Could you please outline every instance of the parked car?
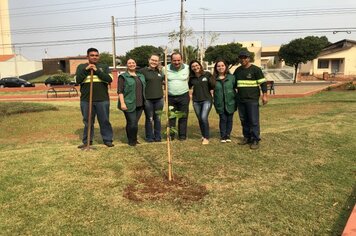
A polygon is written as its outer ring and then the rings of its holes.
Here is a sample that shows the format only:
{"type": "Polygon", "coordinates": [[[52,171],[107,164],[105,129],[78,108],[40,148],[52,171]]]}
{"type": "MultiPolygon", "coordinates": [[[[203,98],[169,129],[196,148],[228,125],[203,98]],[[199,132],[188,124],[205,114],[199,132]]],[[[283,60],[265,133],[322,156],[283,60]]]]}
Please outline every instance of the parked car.
{"type": "Polygon", "coordinates": [[[51,87],[49,86],[64,85],[78,85],[75,80],[73,82],[71,79],[68,74],[64,73],[57,73],[59,74],[54,74],[48,77],[44,82],[46,86],[51,87]]]}
{"type": "Polygon", "coordinates": [[[46,86],[61,85],[67,84],[66,83],[66,81],[57,76],[51,76],[47,78],[44,82],[46,86]]]}
{"type": "Polygon", "coordinates": [[[0,88],[9,87],[35,87],[35,85],[23,79],[15,77],[8,77],[0,79],[0,88]]]}

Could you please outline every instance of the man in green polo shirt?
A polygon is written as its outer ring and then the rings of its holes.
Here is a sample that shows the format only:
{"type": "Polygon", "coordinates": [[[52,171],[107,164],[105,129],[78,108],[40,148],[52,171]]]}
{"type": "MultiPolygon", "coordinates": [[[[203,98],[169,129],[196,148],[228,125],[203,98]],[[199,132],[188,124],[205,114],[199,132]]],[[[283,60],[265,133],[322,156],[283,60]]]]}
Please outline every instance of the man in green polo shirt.
{"type": "Polygon", "coordinates": [[[93,48],[89,48],[87,51],[88,62],[78,66],[76,72],[76,82],[80,84],[80,90],[81,94],[80,101],[80,105],[83,118],[84,128],[83,136],[82,140],[83,144],[79,145],[78,148],[85,148],[87,145],[88,126],[91,130],[90,145],[92,144],[94,133],[94,125],[95,115],[97,117],[100,128],[100,132],[104,143],[107,147],[113,147],[113,132],[111,124],[109,120],[109,114],[110,106],[108,90],[108,84],[112,82],[112,78],[109,74],[109,68],[105,65],[98,63],[99,59],[99,53],[97,49],[93,48]],[[93,85],[92,102],[93,100],[92,109],[92,120],[91,124],[88,124],[89,103],[91,70],[93,73],[93,85]]]}
{"type": "MultiPolygon", "coordinates": [[[[176,52],[171,55],[171,64],[167,65],[168,91],[168,105],[173,106],[175,111],[185,112],[185,116],[178,119],[178,139],[182,141],[187,139],[187,122],[189,110],[189,103],[190,99],[188,82],[189,76],[189,66],[183,63],[181,53],[176,52]]],[[[169,122],[170,127],[176,127],[176,118],[171,118],[169,122]]],[[[171,139],[174,139],[174,134],[171,134],[171,139]]],[[[165,71],[163,68],[163,72],[165,71]]]]}
{"type": "Polygon", "coordinates": [[[260,88],[262,91],[262,101],[263,105],[267,104],[267,85],[266,80],[261,69],[250,62],[250,53],[247,51],[241,51],[239,54],[239,59],[241,64],[242,65],[235,70],[234,75],[236,80],[237,92],[237,105],[243,133],[244,139],[238,144],[242,145],[249,144],[251,149],[259,149],[260,133],[259,112],[259,108],[260,88]]]}

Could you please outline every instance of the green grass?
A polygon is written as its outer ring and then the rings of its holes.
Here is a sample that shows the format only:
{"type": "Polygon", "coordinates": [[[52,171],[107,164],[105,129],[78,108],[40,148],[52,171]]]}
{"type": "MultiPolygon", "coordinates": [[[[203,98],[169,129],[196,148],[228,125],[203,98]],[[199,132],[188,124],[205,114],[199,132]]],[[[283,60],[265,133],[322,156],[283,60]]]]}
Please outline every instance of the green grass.
{"type": "MultiPolygon", "coordinates": [[[[116,104],[112,102],[111,119],[115,135],[114,148],[106,148],[102,143],[97,124],[95,131],[96,150],[88,152],[77,150],[83,128],[78,102],[59,102],[47,103],[59,109],[40,112],[9,115],[0,119],[0,233],[6,235],[51,235],[55,234],[74,235],[285,235],[339,235],[356,200],[355,174],[356,134],[355,128],[356,92],[324,92],[311,97],[291,99],[274,99],[266,106],[261,107],[261,122],[262,140],[260,150],[252,151],[247,146],[237,146],[237,139],[242,135],[237,113],[234,119],[233,144],[219,144],[218,117],[213,109],[210,115],[211,143],[202,148],[197,120],[192,109],[189,115],[189,138],[186,142],[173,141],[172,148],[174,174],[194,186],[203,186],[208,193],[199,201],[188,200],[173,189],[164,197],[152,200],[132,201],[123,196],[127,187],[133,185],[143,193],[149,180],[160,183],[167,168],[166,143],[144,144],[144,116],[140,120],[139,137],[142,144],[135,148],[129,147],[126,143],[124,115],[116,109],[116,104]]],[[[31,107],[39,106],[28,103],[31,107]]]]}
{"type": "Polygon", "coordinates": [[[36,103],[13,102],[12,102],[2,102],[4,103],[0,103],[0,118],[6,116],[17,114],[28,113],[38,112],[58,110],[55,106],[50,104],[36,103]]]}
{"type": "Polygon", "coordinates": [[[29,82],[34,83],[44,83],[44,81],[51,75],[43,75],[41,76],[40,76],[36,78],[29,80],[29,82]]]}

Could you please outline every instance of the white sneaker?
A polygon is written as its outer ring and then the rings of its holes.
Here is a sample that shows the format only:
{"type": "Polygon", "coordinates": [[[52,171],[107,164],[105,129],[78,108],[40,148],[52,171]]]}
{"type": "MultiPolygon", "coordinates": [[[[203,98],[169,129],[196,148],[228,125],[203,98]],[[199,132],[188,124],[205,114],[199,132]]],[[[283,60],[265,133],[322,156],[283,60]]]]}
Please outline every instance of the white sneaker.
{"type": "Polygon", "coordinates": [[[221,143],[225,143],[228,142],[224,139],[221,139],[220,141],[221,143]]]}
{"type": "Polygon", "coordinates": [[[227,143],[231,143],[233,141],[229,138],[227,138],[226,141],[227,143]]]}
{"type": "Polygon", "coordinates": [[[205,138],[204,138],[202,142],[203,145],[205,145],[209,144],[209,140],[205,138]]]}

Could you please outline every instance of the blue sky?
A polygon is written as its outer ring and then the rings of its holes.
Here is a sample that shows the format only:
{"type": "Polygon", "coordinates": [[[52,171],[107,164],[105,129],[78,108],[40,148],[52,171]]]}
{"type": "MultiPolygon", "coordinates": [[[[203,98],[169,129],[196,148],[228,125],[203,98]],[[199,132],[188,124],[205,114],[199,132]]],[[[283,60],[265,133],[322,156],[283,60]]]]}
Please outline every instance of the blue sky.
{"type": "MultiPolygon", "coordinates": [[[[264,46],[284,44],[295,38],[304,37],[310,35],[321,36],[325,35],[332,43],[346,38],[356,41],[356,0],[303,0],[295,1],[269,0],[244,1],[238,0],[188,0],[184,2],[185,14],[185,27],[193,30],[193,36],[187,39],[187,44],[196,46],[198,40],[202,38],[204,11],[205,13],[205,28],[207,41],[209,41],[210,32],[221,32],[214,44],[219,44],[242,41],[261,41],[264,46]],[[333,29],[351,29],[351,35],[344,32],[332,33],[333,29]],[[299,32],[288,32],[292,30],[299,32]]],[[[135,13],[134,0],[80,0],[76,1],[62,0],[41,0],[9,0],[13,43],[20,45],[16,50],[28,58],[39,60],[45,57],[45,50],[48,57],[55,57],[83,55],[88,47],[95,47],[102,51],[112,51],[110,20],[113,15],[118,23],[116,34],[118,38],[116,42],[117,54],[121,55],[134,48],[134,19],[135,13]],[[47,44],[53,40],[53,45],[47,44]]],[[[180,0],[137,0],[137,25],[138,45],[170,46],[167,34],[173,31],[179,31],[179,24],[180,0]]],[[[173,46],[178,47],[177,41],[173,46]]]]}

